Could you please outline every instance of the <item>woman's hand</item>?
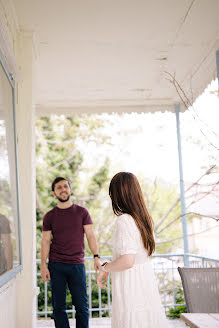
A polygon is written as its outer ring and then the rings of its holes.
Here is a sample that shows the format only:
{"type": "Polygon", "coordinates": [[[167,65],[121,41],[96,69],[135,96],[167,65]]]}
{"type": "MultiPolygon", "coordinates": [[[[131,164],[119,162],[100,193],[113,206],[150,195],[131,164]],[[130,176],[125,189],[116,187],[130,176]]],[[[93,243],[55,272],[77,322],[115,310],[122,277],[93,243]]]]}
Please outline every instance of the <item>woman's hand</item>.
{"type": "Polygon", "coordinates": [[[107,272],[100,271],[98,276],[97,279],[97,285],[102,289],[106,289],[106,286],[102,284],[103,279],[106,284],[107,282],[107,281],[109,273],[107,272]]]}

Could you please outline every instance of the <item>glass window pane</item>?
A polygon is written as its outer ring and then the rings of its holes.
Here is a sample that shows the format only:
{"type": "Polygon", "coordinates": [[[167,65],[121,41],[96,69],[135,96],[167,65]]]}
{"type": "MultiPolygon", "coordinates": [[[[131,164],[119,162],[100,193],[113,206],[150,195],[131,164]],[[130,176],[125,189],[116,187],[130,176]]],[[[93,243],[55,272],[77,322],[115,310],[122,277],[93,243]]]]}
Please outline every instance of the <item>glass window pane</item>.
{"type": "Polygon", "coordinates": [[[10,270],[20,265],[19,246],[18,219],[17,188],[16,160],[15,145],[15,139],[13,107],[13,89],[1,65],[0,66],[0,275],[4,274],[10,270]]]}

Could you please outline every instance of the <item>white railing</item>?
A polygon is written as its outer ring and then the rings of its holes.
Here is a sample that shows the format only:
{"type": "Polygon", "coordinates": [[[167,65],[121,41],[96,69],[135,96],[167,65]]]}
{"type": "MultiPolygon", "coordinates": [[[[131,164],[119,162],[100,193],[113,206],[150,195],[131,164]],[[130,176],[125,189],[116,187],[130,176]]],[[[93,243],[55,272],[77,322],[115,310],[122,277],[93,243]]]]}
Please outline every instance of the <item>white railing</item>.
{"type": "MultiPolygon", "coordinates": [[[[166,311],[171,307],[175,308],[185,304],[177,302],[177,290],[182,289],[181,280],[179,276],[177,268],[184,266],[184,258],[186,255],[189,259],[189,263],[190,267],[219,267],[219,260],[200,256],[192,254],[161,254],[157,255],[153,255],[152,260],[154,271],[157,278],[160,293],[163,305],[166,311]]],[[[93,267],[93,257],[86,257],[85,260],[87,280],[87,288],[90,317],[98,317],[109,316],[111,311],[111,285],[110,274],[107,283],[107,287],[105,290],[101,290],[96,283],[96,273],[93,267]]],[[[37,297],[37,313],[38,317],[44,317],[46,318],[52,315],[51,294],[50,286],[46,282],[42,282],[40,275],[40,260],[36,259],[37,271],[37,283],[40,288],[40,293],[37,297]]],[[[74,307],[70,307],[70,295],[68,292],[67,297],[67,313],[69,313],[71,317],[75,318],[75,311],[74,307]]],[[[100,259],[111,259],[111,257],[104,256],[100,259]]]]}

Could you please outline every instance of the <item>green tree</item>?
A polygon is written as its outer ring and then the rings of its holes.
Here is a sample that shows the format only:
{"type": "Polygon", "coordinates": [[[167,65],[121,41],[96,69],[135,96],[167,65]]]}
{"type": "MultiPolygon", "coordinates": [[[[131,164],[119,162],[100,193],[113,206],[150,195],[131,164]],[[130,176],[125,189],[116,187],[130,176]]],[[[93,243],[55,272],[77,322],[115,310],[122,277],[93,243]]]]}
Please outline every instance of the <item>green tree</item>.
{"type": "MultiPolygon", "coordinates": [[[[109,142],[110,137],[102,135],[101,130],[104,125],[104,121],[92,116],[77,116],[67,117],[54,115],[50,117],[41,117],[36,120],[36,177],[37,197],[36,201],[37,207],[36,218],[37,216],[37,257],[39,257],[41,233],[42,219],[43,215],[49,210],[56,205],[56,203],[51,193],[51,183],[55,177],[60,176],[68,178],[71,183],[73,198],[75,202],[83,206],[88,205],[88,210],[93,201],[94,194],[99,192],[107,179],[109,160],[106,158],[104,165],[95,167],[91,176],[88,180],[89,188],[81,192],[81,186],[83,183],[80,178],[80,175],[83,170],[83,150],[90,141],[94,142],[97,146],[103,143],[109,142]]],[[[95,201],[98,208],[100,204],[95,201]]]]}

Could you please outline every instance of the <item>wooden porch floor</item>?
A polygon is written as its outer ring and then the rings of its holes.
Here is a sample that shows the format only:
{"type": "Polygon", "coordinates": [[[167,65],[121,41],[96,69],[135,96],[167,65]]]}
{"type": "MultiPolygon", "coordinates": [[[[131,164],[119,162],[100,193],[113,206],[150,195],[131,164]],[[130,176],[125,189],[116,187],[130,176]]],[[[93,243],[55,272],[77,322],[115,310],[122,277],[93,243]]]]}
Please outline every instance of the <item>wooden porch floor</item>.
{"type": "MultiPolygon", "coordinates": [[[[90,324],[90,328],[101,328],[99,327],[106,328],[110,328],[111,326],[111,322],[110,318],[93,318],[89,320],[90,324]]],[[[37,320],[37,328],[53,328],[55,327],[53,322],[54,321],[50,319],[46,320],[40,319],[41,320],[37,320]]],[[[183,321],[176,319],[174,320],[168,320],[170,324],[170,328],[185,328],[187,327],[183,321]]],[[[70,320],[70,324],[71,328],[74,328],[75,326],[75,320],[71,319],[70,320]]]]}

